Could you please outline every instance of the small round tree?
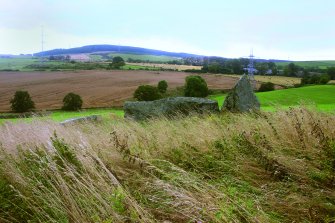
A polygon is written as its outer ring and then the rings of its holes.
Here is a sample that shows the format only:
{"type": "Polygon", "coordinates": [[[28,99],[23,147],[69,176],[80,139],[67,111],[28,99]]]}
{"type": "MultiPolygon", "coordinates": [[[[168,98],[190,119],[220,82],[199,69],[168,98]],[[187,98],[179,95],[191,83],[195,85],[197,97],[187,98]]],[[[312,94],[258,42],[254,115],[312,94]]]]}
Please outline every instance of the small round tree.
{"type": "Polygon", "coordinates": [[[27,91],[16,91],[13,100],[12,98],[10,102],[11,104],[11,109],[15,112],[16,112],[20,113],[29,111],[35,108],[35,105],[27,91]]]}
{"type": "Polygon", "coordinates": [[[140,101],[151,101],[155,100],[160,99],[160,95],[158,90],[156,87],[148,85],[141,85],[135,90],[134,94],[134,98],[135,98],[140,101]]]}
{"type": "Polygon", "coordinates": [[[160,93],[165,93],[167,91],[168,85],[166,81],[164,80],[161,81],[160,80],[157,87],[160,93]]]}
{"type": "Polygon", "coordinates": [[[200,76],[191,75],[191,76],[186,77],[186,80],[184,93],[186,97],[204,97],[208,96],[208,92],[209,93],[206,81],[200,76]]]}
{"type": "Polygon", "coordinates": [[[63,105],[62,110],[72,111],[76,111],[81,109],[83,102],[80,96],[76,94],[72,93],[69,93],[64,97],[63,101],[63,105]]]}
{"type": "Polygon", "coordinates": [[[117,57],[113,57],[112,62],[113,63],[109,64],[109,68],[119,69],[126,64],[125,63],[125,62],[123,58],[119,56],[115,56],[117,57]]]}
{"type": "Polygon", "coordinates": [[[262,83],[258,91],[261,92],[272,91],[276,89],[274,87],[276,86],[271,82],[265,82],[267,83],[262,83]]]}

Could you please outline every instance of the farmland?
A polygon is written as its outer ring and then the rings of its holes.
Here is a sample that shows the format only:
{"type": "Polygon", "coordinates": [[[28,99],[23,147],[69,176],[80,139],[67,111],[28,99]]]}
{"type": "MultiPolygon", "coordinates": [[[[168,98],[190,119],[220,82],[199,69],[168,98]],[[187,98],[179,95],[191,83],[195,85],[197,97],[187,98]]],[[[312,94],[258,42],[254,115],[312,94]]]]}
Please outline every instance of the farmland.
{"type": "Polygon", "coordinates": [[[139,66],[151,68],[155,68],[170,69],[181,71],[189,69],[199,70],[203,67],[199,66],[183,65],[167,64],[149,63],[127,63],[127,65],[139,66]]]}
{"type": "Polygon", "coordinates": [[[313,67],[321,69],[327,69],[329,67],[335,67],[335,61],[333,60],[326,60],[324,61],[300,61],[282,62],[276,62],[277,66],[285,66],[289,64],[289,63],[293,63],[299,66],[306,68],[311,68],[313,67]]]}
{"type": "Polygon", "coordinates": [[[175,60],[180,60],[181,58],[174,57],[168,56],[148,55],[144,54],[133,54],[112,52],[110,53],[99,53],[87,54],[88,58],[94,61],[100,61],[104,59],[106,60],[106,58],[104,58],[104,55],[108,56],[108,58],[119,56],[122,57],[126,62],[128,59],[137,60],[147,61],[154,62],[159,62],[164,63],[175,60]]]}
{"type": "Polygon", "coordinates": [[[180,58],[173,57],[167,56],[160,56],[152,55],[134,54],[127,54],[115,53],[111,53],[110,56],[114,57],[118,56],[122,57],[126,62],[129,58],[132,59],[137,60],[141,60],[155,62],[166,62],[175,60],[179,60],[180,58]]]}
{"type": "MultiPolygon", "coordinates": [[[[82,96],[84,103],[83,108],[102,107],[117,107],[122,106],[124,100],[131,98],[135,90],[139,85],[146,84],[156,85],[161,80],[167,80],[170,89],[184,85],[185,78],[189,73],[180,72],[134,71],[105,71],[93,70],[95,71],[55,72],[0,72],[0,111],[6,112],[10,110],[9,102],[16,90],[28,90],[36,104],[37,110],[54,109],[59,109],[62,105],[63,98],[67,93],[72,92],[76,93],[82,96]]],[[[203,75],[207,82],[210,89],[231,89],[239,78],[234,77],[228,77],[220,75],[203,75]]]]}
{"type": "MultiPolygon", "coordinates": [[[[295,77],[274,76],[269,76],[255,75],[255,80],[259,82],[271,82],[277,85],[285,86],[288,87],[296,85],[294,84],[298,84],[301,82],[301,78],[295,77]]],[[[228,75],[226,76],[231,76],[239,78],[242,75],[228,75]]]]}
{"type": "MultiPolygon", "coordinates": [[[[75,60],[77,62],[73,63],[62,61],[56,61],[44,60],[42,63],[40,59],[29,57],[7,58],[0,58],[0,71],[12,70],[13,71],[28,71],[43,70],[47,71],[64,70],[102,70],[107,69],[110,62],[105,61],[101,60],[101,55],[95,55],[77,54],[75,55],[71,55],[71,59],[75,60]]],[[[126,63],[126,65],[120,69],[126,70],[130,69],[137,70],[156,70],[169,69],[181,71],[188,69],[201,69],[201,66],[176,65],[172,64],[163,64],[166,62],[177,59],[176,58],[164,56],[138,55],[134,54],[112,54],[115,56],[122,56],[126,61],[128,57],[133,58],[139,58],[144,61],[148,60],[151,63],[126,63]]]]}

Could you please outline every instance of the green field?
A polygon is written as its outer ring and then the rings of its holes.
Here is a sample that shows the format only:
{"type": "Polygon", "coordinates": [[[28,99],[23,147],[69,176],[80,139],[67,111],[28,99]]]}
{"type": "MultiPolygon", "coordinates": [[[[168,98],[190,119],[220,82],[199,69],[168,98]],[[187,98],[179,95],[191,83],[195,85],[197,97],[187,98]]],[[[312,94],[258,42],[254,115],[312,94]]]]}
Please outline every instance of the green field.
{"type": "MultiPolygon", "coordinates": [[[[108,67],[108,63],[103,62],[99,61],[102,57],[99,55],[90,55],[90,58],[94,61],[88,62],[80,62],[72,63],[61,61],[51,61],[47,60],[41,63],[39,59],[33,58],[0,58],[0,71],[6,71],[10,70],[17,71],[28,71],[41,70],[45,71],[66,70],[88,70],[105,69],[108,67]]],[[[137,55],[133,54],[112,54],[112,56],[121,56],[126,60],[129,58],[136,59],[140,59],[144,61],[148,60],[151,62],[162,62],[162,63],[178,59],[178,58],[169,57],[165,56],[137,55]]],[[[160,68],[156,68],[151,66],[137,65],[131,65],[127,64],[126,66],[122,67],[122,69],[127,70],[131,69],[134,70],[160,70],[160,68]]]]}
{"type": "MultiPolygon", "coordinates": [[[[292,106],[297,106],[301,104],[314,106],[315,105],[318,110],[327,111],[335,111],[335,85],[319,85],[317,86],[311,86],[298,88],[294,88],[282,90],[278,90],[269,92],[260,92],[256,94],[261,104],[261,110],[275,110],[276,107],[281,108],[279,107],[286,108],[292,106]]],[[[227,95],[223,94],[219,95],[213,95],[208,98],[219,101],[219,106],[221,107],[226,96],[227,95]]]]}
{"type": "Polygon", "coordinates": [[[316,67],[322,69],[327,69],[329,67],[335,67],[335,61],[333,60],[327,60],[323,61],[300,61],[282,62],[277,62],[276,65],[279,66],[285,66],[289,64],[289,63],[293,63],[299,66],[307,68],[314,67],[316,67]]]}
{"type": "Polygon", "coordinates": [[[89,58],[94,61],[98,61],[102,60],[102,56],[101,55],[91,54],[90,53],[89,58]]]}
{"type": "Polygon", "coordinates": [[[25,66],[39,62],[39,59],[28,57],[30,58],[0,58],[0,70],[4,70],[8,69],[15,70],[22,70],[25,66]]]}
{"type": "Polygon", "coordinates": [[[174,60],[176,60],[180,59],[180,58],[165,56],[146,55],[138,54],[128,54],[110,53],[112,54],[108,54],[113,57],[118,56],[122,57],[126,62],[128,58],[136,60],[142,60],[146,61],[147,60],[153,62],[166,62],[174,60]]]}
{"type": "Polygon", "coordinates": [[[119,109],[109,108],[111,109],[85,109],[81,111],[75,112],[57,110],[59,111],[52,111],[50,115],[43,117],[30,118],[20,119],[0,119],[0,124],[6,122],[6,121],[15,122],[22,120],[29,122],[30,122],[37,119],[50,120],[57,121],[55,122],[60,122],[68,119],[75,118],[83,117],[93,115],[101,115],[104,119],[104,117],[108,117],[111,115],[115,115],[121,117],[123,117],[124,113],[123,110],[119,109]]]}

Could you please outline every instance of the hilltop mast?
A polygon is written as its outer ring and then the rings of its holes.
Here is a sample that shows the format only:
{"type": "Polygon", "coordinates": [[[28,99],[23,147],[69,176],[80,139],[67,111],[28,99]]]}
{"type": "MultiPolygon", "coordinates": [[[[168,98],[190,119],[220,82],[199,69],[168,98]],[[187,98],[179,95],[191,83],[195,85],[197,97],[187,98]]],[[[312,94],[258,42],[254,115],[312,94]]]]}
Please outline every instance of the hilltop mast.
{"type": "Polygon", "coordinates": [[[45,27],[41,26],[41,51],[42,55],[40,59],[41,63],[45,62],[44,61],[43,57],[44,47],[44,42],[45,44],[44,39],[44,28],[45,27]]]}

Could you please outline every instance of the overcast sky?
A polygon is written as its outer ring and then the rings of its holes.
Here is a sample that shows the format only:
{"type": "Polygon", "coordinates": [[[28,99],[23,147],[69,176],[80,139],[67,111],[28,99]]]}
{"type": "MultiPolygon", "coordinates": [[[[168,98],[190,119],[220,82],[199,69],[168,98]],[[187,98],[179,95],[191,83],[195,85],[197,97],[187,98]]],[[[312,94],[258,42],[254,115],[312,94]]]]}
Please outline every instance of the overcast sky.
{"type": "Polygon", "coordinates": [[[247,56],[252,48],[256,57],[272,59],[311,60],[335,59],[335,0],[234,0],[230,1],[226,0],[0,0],[0,54],[10,54],[33,53],[41,51],[41,25],[45,29],[45,50],[74,47],[93,44],[116,44],[143,47],[178,52],[184,52],[237,58],[247,56]]]}

